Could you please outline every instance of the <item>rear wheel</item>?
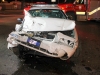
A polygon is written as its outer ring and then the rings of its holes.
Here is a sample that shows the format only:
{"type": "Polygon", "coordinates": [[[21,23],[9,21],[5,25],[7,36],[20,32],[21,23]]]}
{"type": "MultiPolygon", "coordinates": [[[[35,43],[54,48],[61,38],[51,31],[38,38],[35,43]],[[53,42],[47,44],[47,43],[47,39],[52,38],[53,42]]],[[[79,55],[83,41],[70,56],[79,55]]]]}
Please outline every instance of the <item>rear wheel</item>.
{"type": "Polygon", "coordinates": [[[68,19],[72,20],[76,20],[76,13],[74,12],[66,12],[66,14],[68,17],[68,19]]]}

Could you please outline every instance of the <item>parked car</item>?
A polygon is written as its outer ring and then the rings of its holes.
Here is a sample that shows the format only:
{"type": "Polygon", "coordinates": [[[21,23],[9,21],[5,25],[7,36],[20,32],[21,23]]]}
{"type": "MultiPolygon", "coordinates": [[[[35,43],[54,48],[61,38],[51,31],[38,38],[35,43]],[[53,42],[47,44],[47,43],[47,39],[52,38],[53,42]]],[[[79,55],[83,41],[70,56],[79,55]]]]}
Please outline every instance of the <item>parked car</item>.
{"type": "Polygon", "coordinates": [[[75,53],[78,46],[78,37],[77,32],[75,28],[75,21],[71,20],[69,20],[64,12],[56,5],[45,5],[41,4],[43,5],[35,5],[32,7],[31,7],[29,11],[26,11],[25,9],[25,16],[23,20],[19,19],[18,20],[22,23],[20,24],[16,24],[15,31],[11,32],[8,37],[7,39],[8,43],[8,49],[12,49],[14,52],[18,51],[19,56],[22,57],[29,54],[44,56],[50,57],[59,58],[63,60],[66,60],[70,58],[75,53]],[[13,49],[16,48],[18,49],[13,49]]]}

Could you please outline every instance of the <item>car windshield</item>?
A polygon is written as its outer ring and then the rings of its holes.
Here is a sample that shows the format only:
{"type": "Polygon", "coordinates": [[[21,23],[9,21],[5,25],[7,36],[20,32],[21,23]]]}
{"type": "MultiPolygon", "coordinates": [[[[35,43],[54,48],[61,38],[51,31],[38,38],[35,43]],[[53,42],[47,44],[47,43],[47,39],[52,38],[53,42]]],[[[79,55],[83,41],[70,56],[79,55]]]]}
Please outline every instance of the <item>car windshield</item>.
{"type": "Polygon", "coordinates": [[[35,9],[33,10],[29,10],[29,13],[34,17],[39,17],[52,18],[57,18],[66,19],[67,18],[63,11],[56,9],[35,9]]]}

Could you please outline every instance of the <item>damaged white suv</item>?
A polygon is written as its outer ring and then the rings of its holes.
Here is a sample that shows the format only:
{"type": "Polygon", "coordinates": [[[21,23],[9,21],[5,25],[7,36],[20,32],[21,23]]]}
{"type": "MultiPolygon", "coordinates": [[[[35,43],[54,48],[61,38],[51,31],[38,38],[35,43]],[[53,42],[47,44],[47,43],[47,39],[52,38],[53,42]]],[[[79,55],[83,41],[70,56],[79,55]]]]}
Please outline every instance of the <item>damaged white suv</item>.
{"type": "Polygon", "coordinates": [[[23,20],[22,19],[21,24],[16,24],[15,31],[14,31],[10,33],[8,39],[7,37],[8,45],[8,49],[17,48],[18,48],[17,51],[18,51],[20,56],[23,56],[29,54],[40,55],[52,57],[59,58],[66,60],[72,56],[76,51],[76,49],[78,45],[78,38],[77,33],[75,27],[75,22],[67,19],[67,15],[65,15],[65,14],[60,8],[55,5],[34,5],[29,11],[25,11],[25,16],[23,20]]]}

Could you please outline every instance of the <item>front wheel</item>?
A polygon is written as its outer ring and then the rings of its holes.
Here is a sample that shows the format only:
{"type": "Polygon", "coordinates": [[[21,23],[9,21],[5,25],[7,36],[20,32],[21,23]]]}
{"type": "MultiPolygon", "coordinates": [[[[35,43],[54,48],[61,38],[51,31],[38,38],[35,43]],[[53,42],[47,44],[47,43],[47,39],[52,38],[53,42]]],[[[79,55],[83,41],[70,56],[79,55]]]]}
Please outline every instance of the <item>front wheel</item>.
{"type": "Polygon", "coordinates": [[[23,58],[24,60],[25,56],[26,53],[28,51],[26,50],[27,48],[21,45],[18,45],[18,46],[11,49],[15,55],[16,55],[20,58],[23,58]]]}

